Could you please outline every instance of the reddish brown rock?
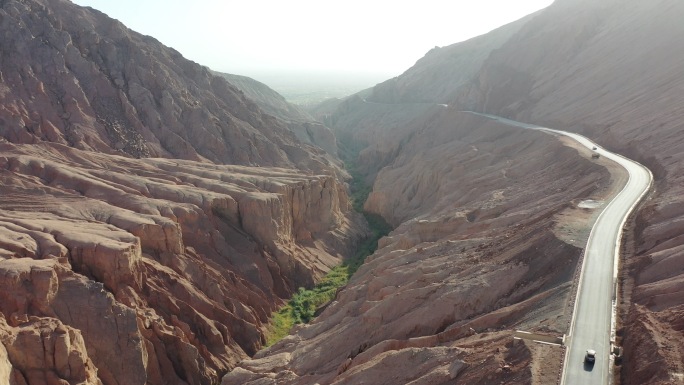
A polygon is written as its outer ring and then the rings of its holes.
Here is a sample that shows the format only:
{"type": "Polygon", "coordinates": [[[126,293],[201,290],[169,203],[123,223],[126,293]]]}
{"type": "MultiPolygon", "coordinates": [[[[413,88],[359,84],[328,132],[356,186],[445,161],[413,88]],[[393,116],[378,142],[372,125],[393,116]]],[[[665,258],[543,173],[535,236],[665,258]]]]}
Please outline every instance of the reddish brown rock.
{"type": "Polygon", "coordinates": [[[32,317],[32,320],[13,327],[0,318],[0,332],[2,344],[0,348],[0,382],[12,385],[50,384],[55,385],[75,384],[84,385],[103,385],[97,375],[97,370],[93,363],[88,356],[82,335],[78,330],[64,325],[57,319],[32,317]]]}
{"type": "MultiPolygon", "coordinates": [[[[402,75],[374,88],[366,102],[359,96],[349,98],[333,112],[325,111],[338,136],[347,146],[363,148],[357,161],[371,183],[382,166],[378,183],[383,187],[373,193],[366,207],[381,213],[398,224],[427,208],[437,208],[440,196],[459,189],[458,171],[453,171],[453,178],[436,179],[440,169],[459,168],[464,154],[433,156],[443,141],[434,141],[435,147],[420,153],[403,151],[410,138],[422,136],[428,142],[425,126],[439,117],[438,109],[471,110],[496,114],[527,122],[582,133],[607,148],[644,163],[653,171],[656,180],[654,192],[637,218],[634,233],[627,231],[622,296],[624,322],[625,363],[622,370],[622,380],[638,383],[681,383],[683,348],[679,318],[682,310],[682,247],[681,225],[684,208],[681,176],[683,152],[681,136],[684,111],[679,100],[684,77],[682,66],[683,4],[673,0],[652,1],[618,0],[595,2],[584,0],[558,0],[548,8],[499,30],[457,45],[432,50],[402,75]],[[649,355],[662,357],[659,365],[642,365],[640,360],[649,355]],[[403,155],[404,167],[394,167],[395,161],[403,155]],[[670,348],[659,348],[663,341],[675,341],[670,348]],[[409,168],[406,156],[416,156],[409,168]],[[420,101],[424,112],[415,114],[420,101]],[[401,187],[388,187],[398,180],[401,187]]],[[[396,235],[381,243],[399,249],[407,249],[440,232],[461,231],[470,225],[454,222],[429,221],[415,226],[414,231],[396,235]]],[[[455,205],[472,202],[473,196],[484,191],[476,187],[448,202],[455,205]]],[[[478,210],[461,213],[463,219],[478,218],[482,213],[478,210]]],[[[471,163],[468,157],[464,163],[470,167],[486,167],[491,165],[471,163]]],[[[493,168],[505,177],[512,168],[493,168]]],[[[533,192],[540,187],[531,183],[527,188],[533,192]]],[[[507,148],[496,149],[505,153],[507,148]]]]}
{"type": "MultiPolygon", "coordinates": [[[[384,216],[398,227],[346,288],[312,325],[245,362],[223,379],[224,383],[352,383],[364,377],[386,383],[526,383],[534,376],[528,346],[510,340],[507,328],[534,328],[561,333],[567,323],[572,275],[580,255],[564,221],[564,212],[586,196],[604,194],[606,172],[553,141],[517,133],[454,111],[469,108],[582,132],[654,169],[658,193],[639,217],[634,239],[635,257],[629,260],[628,295],[635,300],[625,321],[625,378],[658,384],[682,379],[680,237],[681,205],[681,106],[677,104],[681,82],[681,3],[671,0],[650,2],[563,0],[520,24],[469,44],[432,52],[405,76],[378,88],[374,99],[350,98],[330,120],[345,129],[340,136],[343,144],[362,147],[359,169],[376,185],[366,208],[384,216]],[[662,365],[638,365],[642,354],[661,358],[662,365]],[[376,104],[382,102],[430,102],[426,104],[376,104]],[[458,67],[442,63],[457,55],[458,67]],[[432,104],[450,98],[447,106],[432,104]]],[[[103,383],[211,383],[260,345],[262,325],[270,311],[298,286],[310,284],[336,262],[355,237],[342,188],[331,175],[340,174],[320,151],[296,142],[296,128],[264,113],[233,87],[150,38],[134,34],[115,21],[60,1],[5,1],[0,12],[2,63],[0,117],[3,140],[26,145],[3,145],[0,163],[0,256],[9,261],[3,268],[3,310],[12,326],[36,321],[35,316],[58,318],[82,334],[86,349],[103,383]],[[207,162],[296,167],[314,172],[213,165],[207,162]],[[117,153],[137,157],[157,156],[183,158],[134,160],[111,155],[117,153]]],[[[27,380],[5,367],[0,374],[17,382],[27,380]]],[[[317,134],[305,126],[310,139],[317,134]]]]}
{"type": "Polygon", "coordinates": [[[531,382],[530,351],[523,343],[513,343],[512,329],[541,330],[563,335],[571,317],[571,283],[582,250],[558,238],[553,231],[555,221],[562,222],[561,213],[573,202],[603,191],[609,184],[607,170],[591,161],[590,155],[565,146],[554,137],[527,130],[508,128],[484,118],[445,109],[403,145],[398,157],[379,173],[366,207],[399,226],[379,243],[379,249],[367,259],[347,285],[317,319],[275,345],[259,352],[223,378],[223,384],[277,383],[282,384],[413,383],[429,384],[466,383],[531,382]],[[530,184],[539,188],[530,192],[530,184]]]}
{"type": "MultiPolygon", "coordinates": [[[[272,117],[228,82],[152,38],[134,32],[99,12],[61,0],[3,1],[0,8],[0,189],[0,309],[14,328],[36,317],[47,317],[79,332],[96,380],[106,384],[210,384],[262,345],[269,316],[300,286],[310,286],[349,253],[364,230],[357,216],[351,213],[338,161],[315,145],[334,147],[335,139],[328,129],[303,115],[291,120],[281,111],[272,117]]],[[[30,383],[58,383],[60,378],[41,371],[41,380],[8,369],[0,375],[30,383]]]]}
{"type": "Polygon", "coordinates": [[[351,228],[352,221],[343,188],[332,176],[312,175],[293,170],[243,167],[160,159],[136,159],[86,152],[56,145],[4,145],[0,159],[3,199],[0,205],[0,243],[4,260],[0,262],[3,313],[15,321],[29,315],[54,317],[81,332],[89,354],[103,384],[166,383],[181,381],[200,384],[218,381],[218,376],[258,349],[263,341],[263,328],[273,310],[299,286],[309,285],[338,263],[345,246],[348,250],[360,233],[351,228]]]}
{"type": "Polygon", "coordinates": [[[463,106],[539,124],[578,131],[596,140],[602,145],[645,164],[654,172],[655,190],[638,218],[635,234],[627,234],[634,241],[626,251],[623,299],[625,358],[622,380],[631,383],[669,383],[682,381],[684,349],[680,325],[676,320],[684,306],[684,275],[681,250],[684,240],[681,236],[682,206],[682,176],[684,147],[681,140],[684,118],[684,110],[678,100],[684,81],[682,61],[684,26],[680,21],[684,11],[684,3],[670,0],[644,2],[633,0],[613,0],[600,3],[580,0],[557,1],[533,19],[486,61],[476,77],[457,100],[463,106]],[[640,356],[663,356],[658,366],[644,365],[640,356]],[[670,349],[655,349],[661,341],[679,341],[670,349]]]}
{"type": "Polygon", "coordinates": [[[239,89],[250,99],[257,103],[260,108],[265,112],[283,120],[301,142],[318,146],[327,153],[335,156],[338,152],[336,139],[331,129],[318,122],[299,106],[287,102],[284,97],[264,84],[248,77],[237,75],[222,73],[216,73],[235,86],[239,89]]]}
{"type": "MultiPolygon", "coordinates": [[[[118,21],[90,8],[79,7],[65,0],[34,0],[27,2],[5,1],[0,9],[0,33],[3,37],[0,47],[3,57],[1,83],[0,124],[4,127],[0,136],[14,143],[34,143],[46,141],[99,152],[126,154],[136,157],[166,157],[250,165],[295,167],[318,171],[331,170],[341,173],[332,159],[319,148],[297,139],[289,123],[265,113],[241,91],[207,68],[186,59],[178,52],[163,45],[153,38],[131,31],[118,21]]],[[[330,147],[330,138],[317,141],[330,147]]],[[[298,124],[315,124],[310,120],[302,119],[298,124]]]]}

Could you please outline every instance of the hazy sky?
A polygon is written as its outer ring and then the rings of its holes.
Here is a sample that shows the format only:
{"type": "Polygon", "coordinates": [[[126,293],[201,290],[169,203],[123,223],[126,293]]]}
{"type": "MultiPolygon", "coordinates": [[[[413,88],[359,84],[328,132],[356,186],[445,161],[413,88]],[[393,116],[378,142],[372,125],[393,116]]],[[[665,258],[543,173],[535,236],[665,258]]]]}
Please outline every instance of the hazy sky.
{"type": "Polygon", "coordinates": [[[163,0],[74,0],[76,4],[91,6],[119,20],[132,29],[155,38],[182,53],[185,57],[216,70],[247,75],[270,70],[291,70],[332,72],[341,71],[375,73],[395,76],[408,69],[432,47],[449,45],[484,33],[549,5],[553,0],[428,0],[412,1],[390,0],[346,0],[342,1],[316,0],[163,0]]]}

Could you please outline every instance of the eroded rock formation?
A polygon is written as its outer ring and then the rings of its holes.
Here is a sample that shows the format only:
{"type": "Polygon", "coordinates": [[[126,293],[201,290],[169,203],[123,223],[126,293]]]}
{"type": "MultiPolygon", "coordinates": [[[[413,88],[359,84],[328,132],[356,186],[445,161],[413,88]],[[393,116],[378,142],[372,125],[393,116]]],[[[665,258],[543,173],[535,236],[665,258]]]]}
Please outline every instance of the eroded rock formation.
{"type": "MultiPolygon", "coordinates": [[[[0,327],[3,342],[0,346],[0,381],[5,384],[15,385],[36,384],[57,384],[102,385],[97,375],[97,370],[88,356],[83,338],[80,332],[73,328],[66,326],[54,318],[29,317],[25,315],[10,317],[11,326],[4,318],[0,318],[0,327]]],[[[3,266],[5,278],[9,274],[18,273],[17,278],[26,279],[22,275],[28,265],[21,260],[14,260],[12,266],[17,270],[9,271],[8,266],[3,266]]],[[[50,262],[46,264],[35,264],[30,268],[37,272],[42,269],[47,268],[50,262]]]]}
{"type": "Polygon", "coordinates": [[[572,308],[571,284],[582,250],[557,236],[553,227],[566,209],[584,197],[603,194],[609,180],[606,169],[590,161],[590,155],[565,146],[554,137],[520,129],[512,129],[474,115],[445,109],[402,147],[402,155],[380,172],[366,207],[399,226],[379,243],[379,249],[364,264],[337,298],[315,321],[274,346],[260,352],[223,378],[223,384],[351,384],[360,381],[376,384],[413,383],[436,384],[465,383],[530,383],[533,374],[530,365],[532,349],[511,338],[513,328],[562,334],[567,327],[572,308]]]}
{"type": "Polygon", "coordinates": [[[307,286],[340,261],[343,251],[352,245],[356,230],[351,229],[345,190],[332,176],[304,174],[293,170],[228,166],[169,159],[138,159],[87,152],[55,144],[21,145],[3,143],[0,159],[3,199],[0,205],[0,243],[3,292],[0,311],[8,317],[52,317],[80,332],[89,356],[103,384],[168,383],[211,383],[240,359],[256,352],[263,340],[263,326],[273,310],[299,286],[307,286]]]}

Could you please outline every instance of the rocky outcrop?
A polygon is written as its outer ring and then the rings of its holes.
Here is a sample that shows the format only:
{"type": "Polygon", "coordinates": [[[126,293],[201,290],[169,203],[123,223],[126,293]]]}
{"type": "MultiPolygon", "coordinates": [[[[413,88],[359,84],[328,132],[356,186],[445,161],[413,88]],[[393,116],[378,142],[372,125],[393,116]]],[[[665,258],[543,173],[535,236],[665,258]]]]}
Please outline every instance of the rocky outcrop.
{"type": "MultiPolygon", "coordinates": [[[[0,285],[2,289],[0,311],[9,319],[46,316],[49,322],[60,322],[79,333],[96,380],[106,384],[216,383],[220,375],[261,346],[267,317],[299,286],[310,286],[348,253],[361,233],[355,229],[343,186],[332,176],[311,174],[287,169],[228,166],[169,159],[136,159],[84,151],[54,144],[18,145],[1,142],[0,174],[3,199],[0,205],[0,285]]],[[[12,370],[24,371],[13,363],[12,370]]]]}
{"type": "Polygon", "coordinates": [[[639,368],[632,368],[625,364],[621,369],[624,384],[628,385],[639,384],[671,384],[681,382],[682,378],[682,363],[681,346],[684,341],[682,336],[684,311],[673,307],[657,311],[636,303],[630,307],[628,317],[625,321],[625,334],[622,360],[627,363],[640,362],[639,368]],[[661,336],[673,336],[666,339],[661,336]],[[676,370],[667,370],[672,367],[676,370]]]}
{"type": "MultiPolygon", "coordinates": [[[[1,311],[14,323],[39,315],[48,318],[34,325],[21,325],[23,330],[20,334],[26,339],[28,345],[23,345],[19,340],[14,342],[15,348],[30,346],[24,354],[31,356],[30,352],[36,353],[37,347],[50,348],[39,339],[31,340],[37,336],[43,336],[46,325],[54,324],[60,327],[52,333],[67,334],[67,324],[70,338],[63,345],[51,348],[56,363],[11,361],[14,368],[21,372],[41,371],[54,367],[61,378],[70,379],[63,374],[72,372],[82,378],[85,370],[90,371],[88,383],[110,383],[119,384],[129,380],[133,383],[144,383],[146,376],[142,339],[137,329],[135,311],[116,302],[112,295],[103,290],[103,285],[74,274],[65,258],[60,261],[56,258],[37,260],[30,258],[17,258],[4,260],[0,265],[2,276],[3,298],[1,311]],[[54,349],[68,352],[72,343],[78,351],[64,355],[57,353],[54,349]],[[71,360],[70,355],[75,355],[75,363],[57,363],[58,354],[61,360],[71,360]],[[86,364],[85,358],[89,367],[78,367],[86,364]]],[[[27,384],[42,383],[36,378],[31,378],[31,374],[27,374],[27,384]]],[[[53,343],[54,337],[42,337],[45,341],[53,343]]]]}
{"type": "Polygon", "coordinates": [[[11,385],[42,384],[64,385],[68,384],[89,385],[102,385],[97,375],[97,370],[87,355],[86,349],[83,338],[78,330],[66,326],[57,320],[51,318],[29,317],[23,316],[11,318],[12,325],[8,324],[4,318],[0,318],[0,327],[2,338],[2,345],[0,345],[0,379],[3,383],[11,385]]]}

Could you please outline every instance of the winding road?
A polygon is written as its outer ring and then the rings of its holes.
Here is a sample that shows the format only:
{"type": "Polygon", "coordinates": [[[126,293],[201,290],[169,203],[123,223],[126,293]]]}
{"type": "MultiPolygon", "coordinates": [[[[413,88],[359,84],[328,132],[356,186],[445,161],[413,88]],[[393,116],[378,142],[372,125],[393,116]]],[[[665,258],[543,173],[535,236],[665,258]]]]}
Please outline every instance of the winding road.
{"type": "Polygon", "coordinates": [[[616,162],[626,169],[629,174],[629,180],[625,186],[604,208],[593,227],[586,246],[584,260],[581,270],[571,325],[566,340],[566,352],[561,380],[561,385],[583,385],[608,384],[612,382],[612,369],[613,357],[611,353],[614,330],[615,299],[620,243],[624,223],[631,212],[640,200],[646,195],[652,183],[652,174],[647,168],[636,162],[601,148],[586,137],[576,134],[518,122],[496,116],[471,112],[483,116],[514,126],[543,131],[563,135],[571,138],[602,156],[616,162]],[[596,351],[596,362],[592,365],[584,362],[585,353],[588,348],[596,351]]]}

